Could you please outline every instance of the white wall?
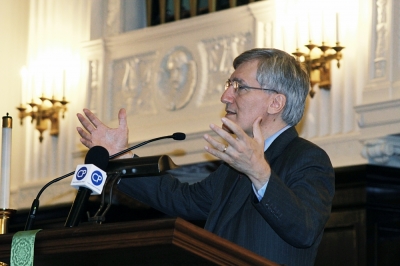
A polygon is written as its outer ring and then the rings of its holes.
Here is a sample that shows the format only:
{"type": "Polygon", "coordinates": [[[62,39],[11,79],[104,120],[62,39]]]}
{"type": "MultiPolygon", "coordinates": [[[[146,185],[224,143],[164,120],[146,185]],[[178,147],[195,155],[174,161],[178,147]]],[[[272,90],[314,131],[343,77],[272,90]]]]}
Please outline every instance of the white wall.
{"type": "Polygon", "coordinates": [[[13,119],[12,139],[11,180],[11,186],[12,190],[16,190],[23,181],[24,177],[25,139],[25,132],[24,127],[20,126],[20,122],[18,118],[18,110],[15,108],[21,103],[21,84],[20,71],[26,62],[28,31],[29,1],[25,0],[2,0],[0,4],[0,25],[1,29],[0,34],[0,117],[5,116],[7,111],[13,119]]]}
{"type": "MultiPolygon", "coordinates": [[[[289,38],[296,29],[295,21],[289,19],[291,14],[277,17],[276,10],[292,7],[291,2],[305,3],[310,1],[280,1],[287,6],[274,6],[278,1],[263,1],[232,10],[219,12],[209,15],[125,33],[121,32],[123,22],[118,10],[119,0],[85,0],[82,10],[99,10],[101,14],[92,14],[87,18],[104,24],[95,23],[101,30],[89,29],[93,32],[104,33],[103,37],[87,42],[88,38],[81,38],[82,51],[86,61],[82,78],[68,91],[69,109],[65,120],[61,120],[62,134],[58,137],[50,137],[46,131],[43,145],[38,143],[36,131],[27,125],[19,126],[16,108],[20,101],[18,72],[26,60],[28,1],[3,0],[1,4],[0,23],[14,27],[3,27],[0,42],[1,95],[8,97],[0,97],[0,116],[9,111],[14,118],[12,172],[13,208],[28,207],[39,190],[47,181],[73,170],[76,164],[82,163],[86,149],[81,146],[75,128],[78,124],[75,113],[85,107],[94,108],[101,118],[112,125],[116,126],[116,111],[118,106],[138,108],[143,101],[131,106],[126,102],[120,89],[121,84],[115,76],[119,67],[129,70],[123,62],[135,62],[135,58],[151,61],[150,69],[154,79],[146,80],[146,74],[139,84],[157,89],[156,78],[164,71],[162,61],[171,50],[181,47],[188,49],[197,65],[196,88],[191,100],[183,108],[166,110],[159,102],[151,102],[147,109],[140,108],[129,117],[132,144],[154,137],[180,131],[189,132],[187,142],[160,141],[157,145],[144,146],[139,153],[144,156],[159,153],[170,153],[177,165],[213,159],[204,155],[202,135],[207,131],[209,122],[218,123],[224,106],[219,103],[219,94],[211,90],[228,73],[211,70],[210,61],[220,62],[222,51],[217,49],[227,43],[232,55],[248,45],[280,48],[292,53],[295,41],[289,38]],[[284,23],[288,37],[282,42],[282,27],[284,23]],[[245,42],[238,41],[244,34],[250,38],[245,42]],[[116,94],[120,100],[114,101],[116,94]]],[[[398,137],[389,135],[400,134],[400,97],[397,72],[399,63],[389,58],[399,58],[398,31],[399,1],[385,1],[384,16],[390,19],[378,25],[388,31],[382,36],[376,34],[376,1],[352,0],[344,4],[351,6],[351,13],[355,19],[342,22],[342,45],[346,46],[340,68],[333,68],[333,82],[331,91],[317,90],[316,97],[309,99],[303,123],[299,127],[301,135],[319,145],[327,151],[335,167],[369,163],[400,167],[398,137]],[[377,78],[373,76],[376,43],[387,45],[389,53],[384,55],[388,68],[384,76],[377,78]]],[[[46,190],[41,201],[43,205],[72,201],[75,195],[66,181],[46,190]]],[[[86,20],[82,22],[83,27],[90,27],[86,20]]],[[[221,64],[225,72],[229,66],[221,64]]]]}

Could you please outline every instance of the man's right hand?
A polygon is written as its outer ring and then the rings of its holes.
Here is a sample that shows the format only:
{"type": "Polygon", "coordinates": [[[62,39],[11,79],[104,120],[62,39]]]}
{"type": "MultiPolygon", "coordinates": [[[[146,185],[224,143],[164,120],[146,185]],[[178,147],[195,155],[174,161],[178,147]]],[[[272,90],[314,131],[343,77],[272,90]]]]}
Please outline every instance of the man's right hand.
{"type": "MultiPolygon", "coordinates": [[[[125,149],[128,148],[128,144],[129,130],[127,124],[126,113],[125,109],[120,109],[118,114],[119,124],[119,128],[110,128],[104,124],[88,109],[83,109],[84,115],[79,113],[77,115],[78,118],[83,127],[83,128],[77,126],[77,130],[81,138],[80,140],[82,144],[89,148],[96,146],[101,146],[107,149],[110,155],[112,155],[125,149]]],[[[128,153],[120,156],[117,158],[131,158],[133,153],[129,152],[128,153]]]]}

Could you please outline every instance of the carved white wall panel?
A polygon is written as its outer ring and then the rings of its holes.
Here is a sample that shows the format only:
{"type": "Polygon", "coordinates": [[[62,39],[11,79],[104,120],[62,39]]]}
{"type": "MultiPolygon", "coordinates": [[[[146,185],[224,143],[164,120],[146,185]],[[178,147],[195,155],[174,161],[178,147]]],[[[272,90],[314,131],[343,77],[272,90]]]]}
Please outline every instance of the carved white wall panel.
{"type": "Polygon", "coordinates": [[[88,99],[90,99],[88,106],[89,109],[96,113],[98,108],[96,104],[98,101],[99,94],[98,96],[99,85],[101,74],[100,72],[99,74],[99,61],[97,60],[91,60],[93,61],[89,61],[89,71],[88,80],[89,90],[88,99]]]}
{"type": "Polygon", "coordinates": [[[394,13],[393,18],[393,26],[392,24],[393,30],[393,43],[395,48],[393,49],[394,57],[393,55],[394,60],[393,73],[398,73],[393,76],[393,81],[398,83],[400,80],[400,68],[400,1],[394,1],[393,6],[394,13]]]}
{"type": "MultiPolygon", "coordinates": [[[[90,84],[87,88],[89,97],[97,90],[102,95],[101,110],[91,101],[98,102],[95,97],[90,97],[89,102],[105,122],[114,126],[118,125],[117,116],[118,110],[123,107],[128,111],[131,144],[179,131],[185,132],[190,140],[181,143],[185,154],[189,153],[198,154],[193,156],[185,156],[184,163],[204,161],[206,156],[203,150],[204,142],[201,138],[205,132],[209,132],[209,123],[221,124],[220,118],[223,114],[224,106],[220,101],[220,97],[223,92],[225,80],[228,79],[233,70],[232,61],[240,53],[268,40],[272,40],[272,36],[265,36],[266,33],[272,34],[270,19],[263,17],[263,21],[259,22],[254,17],[253,10],[246,6],[157,26],[138,30],[106,38],[101,41],[93,41],[85,44],[85,52],[92,55],[92,62],[97,57],[96,65],[97,69],[103,69],[101,81],[93,82],[94,75],[89,73],[90,84]],[[196,142],[201,139],[195,150],[189,151],[189,142],[196,142]],[[102,86],[92,86],[102,82],[102,86]],[[100,61],[104,52],[104,61],[100,61]],[[104,42],[104,50],[100,49],[104,42]]],[[[155,145],[158,154],[165,148],[165,142],[155,145]]],[[[260,7],[269,7],[268,3],[264,1],[260,7]]],[[[143,149],[138,153],[147,154],[143,149]]]]}
{"type": "MultiPolygon", "coordinates": [[[[399,23],[400,11],[400,2],[395,0],[378,0],[373,2],[371,46],[371,60],[370,64],[372,70],[370,74],[371,78],[363,93],[363,97],[362,104],[355,106],[355,110],[358,114],[358,121],[361,131],[361,140],[380,139],[385,139],[387,136],[400,142],[400,76],[399,72],[400,58],[400,27],[399,23]]],[[[372,148],[370,142],[364,146],[362,154],[366,158],[371,162],[377,163],[378,162],[385,163],[390,159],[385,160],[382,156],[373,155],[372,151],[376,150],[378,146],[374,145],[372,148]]],[[[400,166],[399,162],[395,160],[390,160],[390,164],[396,164],[400,166]]]]}
{"type": "Polygon", "coordinates": [[[229,78],[233,70],[232,63],[235,57],[245,50],[251,49],[254,45],[252,41],[254,37],[251,32],[244,32],[242,33],[235,33],[218,36],[218,37],[209,39],[201,40],[198,45],[199,52],[202,56],[202,65],[205,70],[203,80],[206,84],[206,89],[202,91],[197,100],[197,106],[199,107],[217,105],[221,105],[220,98],[224,90],[225,81],[229,78]]]}
{"type": "Polygon", "coordinates": [[[363,103],[366,104],[382,101],[392,100],[400,97],[399,71],[400,53],[399,41],[400,31],[399,19],[400,13],[400,3],[396,0],[378,0],[373,2],[372,9],[371,44],[369,70],[369,81],[363,93],[363,103]]]}
{"type": "Polygon", "coordinates": [[[122,8],[121,10],[122,5],[121,0],[107,0],[107,9],[106,30],[106,36],[114,36],[120,34],[122,30],[121,20],[123,19],[122,14],[122,8]]]}
{"type": "Polygon", "coordinates": [[[372,74],[372,79],[386,78],[387,74],[389,39],[389,23],[388,16],[390,20],[388,0],[376,0],[376,27],[374,37],[375,37],[374,58],[373,56],[374,62],[374,70],[372,74]]]}
{"type": "Polygon", "coordinates": [[[105,43],[101,40],[92,41],[83,43],[82,48],[82,53],[84,54],[87,61],[86,77],[82,78],[83,82],[86,83],[85,90],[83,90],[83,96],[84,94],[82,107],[88,108],[98,115],[101,116],[103,113],[104,109],[102,105],[103,97],[102,93],[103,93],[104,72],[105,50],[105,43]]]}
{"type": "Polygon", "coordinates": [[[393,89],[392,94],[392,98],[395,99],[399,99],[400,97],[400,1],[395,1],[394,0],[392,10],[393,8],[393,22],[391,27],[393,27],[393,36],[392,40],[393,44],[393,55],[392,78],[393,81],[392,86],[393,89]]]}
{"type": "Polygon", "coordinates": [[[155,53],[148,53],[117,60],[113,63],[112,70],[113,74],[111,84],[112,87],[110,97],[111,108],[109,108],[110,114],[117,114],[121,106],[125,107],[129,116],[134,115],[147,115],[156,113],[156,106],[154,94],[152,92],[155,85],[152,83],[154,76],[153,72],[155,68],[155,53]]]}

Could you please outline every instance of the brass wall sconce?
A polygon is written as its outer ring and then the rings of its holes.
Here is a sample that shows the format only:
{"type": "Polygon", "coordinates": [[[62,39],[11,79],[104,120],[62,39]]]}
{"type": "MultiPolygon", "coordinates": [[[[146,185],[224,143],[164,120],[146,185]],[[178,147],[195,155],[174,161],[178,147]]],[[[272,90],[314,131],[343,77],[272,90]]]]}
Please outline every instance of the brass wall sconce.
{"type": "Polygon", "coordinates": [[[51,98],[46,98],[43,94],[40,98],[41,102],[40,104],[35,103],[33,99],[29,104],[30,107],[28,112],[26,107],[22,104],[17,108],[20,112],[19,111],[20,124],[23,125],[23,119],[28,116],[31,117],[31,123],[36,122],[35,128],[40,132],[39,141],[42,142],[43,138],[43,132],[49,128],[49,122],[50,124],[50,136],[58,136],[59,132],[59,119],[60,113],[63,119],[68,108],[66,106],[68,102],[64,96],[61,100],[56,100],[54,96],[51,98]]]}
{"type": "Polygon", "coordinates": [[[296,52],[292,53],[300,61],[304,64],[309,73],[311,86],[310,96],[313,97],[315,94],[313,87],[317,83],[321,89],[329,90],[331,86],[331,71],[330,62],[333,60],[337,60],[337,67],[340,68],[340,60],[342,59],[342,55],[341,51],[346,47],[340,46],[340,42],[336,42],[336,46],[331,47],[326,45],[323,41],[321,46],[317,46],[310,41],[309,44],[305,45],[308,49],[308,54],[301,53],[298,47],[296,50],[296,52]],[[317,47],[320,49],[321,53],[319,57],[313,59],[311,56],[312,50],[317,47]]]}

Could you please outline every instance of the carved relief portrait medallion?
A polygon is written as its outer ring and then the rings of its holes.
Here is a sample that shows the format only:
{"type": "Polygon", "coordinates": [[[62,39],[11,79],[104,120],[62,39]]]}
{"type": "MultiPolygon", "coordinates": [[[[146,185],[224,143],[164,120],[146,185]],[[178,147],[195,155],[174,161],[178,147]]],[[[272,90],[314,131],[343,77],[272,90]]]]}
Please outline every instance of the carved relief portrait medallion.
{"type": "Polygon", "coordinates": [[[176,47],[163,58],[161,62],[160,71],[156,91],[158,102],[166,109],[172,111],[181,109],[188,104],[194,92],[196,84],[197,74],[196,64],[195,63],[190,52],[185,47],[176,47]]]}

